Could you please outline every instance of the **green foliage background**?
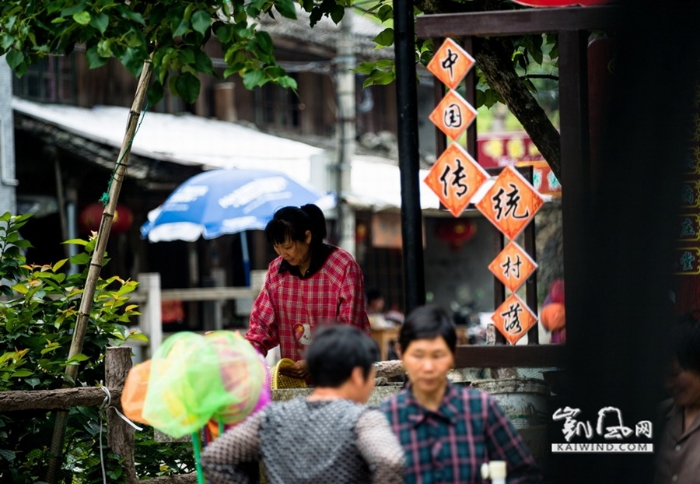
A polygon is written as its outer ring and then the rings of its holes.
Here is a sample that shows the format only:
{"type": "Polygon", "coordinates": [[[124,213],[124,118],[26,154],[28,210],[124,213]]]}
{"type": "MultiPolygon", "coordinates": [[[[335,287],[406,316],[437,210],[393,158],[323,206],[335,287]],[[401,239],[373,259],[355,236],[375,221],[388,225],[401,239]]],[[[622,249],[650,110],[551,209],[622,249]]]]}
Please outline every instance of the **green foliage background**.
{"type": "MultiPolygon", "coordinates": [[[[81,365],[76,385],[97,386],[104,380],[104,354],[108,345],[132,339],[146,340],[145,335],[124,327],[137,314],[136,305],[129,304],[129,294],[136,289],[137,283],[114,277],[98,282],[82,353],[68,360],[68,354],[87,271],[70,275],[62,271],[69,259],[61,260],[52,265],[35,265],[27,263],[22,251],[32,245],[21,237],[20,230],[30,216],[14,216],[6,213],[0,217],[0,378],[0,390],[44,390],[61,388],[69,377],[64,372],[66,365],[81,365]]],[[[0,414],[0,482],[19,484],[42,482],[46,475],[53,424],[52,414],[42,411],[27,410],[0,414]]],[[[69,414],[61,481],[69,483],[92,483],[102,482],[99,452],[101,425],[103,434],[102,443],[106,446],[106,430],[97,407],[73,407],[69,414]]],[[[152,428],[137,433],[136,459],[140,476],[145,477],[193,471],[193,459],[190,446],[185,444],[154,444],[152,428]]],[[[108,482],[121,482],[123,477],[119,458],[104,448],[108,482]]],[[[84,250],[69,261],[84,266],[88,263],[96,241],[75,239],[65,242],[82,246],[84,250]]]]}

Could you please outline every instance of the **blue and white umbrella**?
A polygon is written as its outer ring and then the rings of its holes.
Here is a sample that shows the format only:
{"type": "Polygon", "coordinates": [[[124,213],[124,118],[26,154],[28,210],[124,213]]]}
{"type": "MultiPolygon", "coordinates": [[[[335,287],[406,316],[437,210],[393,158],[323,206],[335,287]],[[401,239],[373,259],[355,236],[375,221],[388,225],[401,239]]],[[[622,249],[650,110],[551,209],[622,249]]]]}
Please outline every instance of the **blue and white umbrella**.
{"type": "Polygon", "coordinates": [[[299,206],[313,202],[323,209],[332,208],[335,204],[334,195],[325,195],[290,178],[285,173],[263,170],[235,169],[218,169],[199,174],[189,179],[179,186],[160,207],[149,214],[149,220],[141,228],[141,236],[153,242],[180,240],[185,241],[195,241],[200,237],[212,239],[223,235],[264,228],[277,209],[286,206],[299,206]]]}

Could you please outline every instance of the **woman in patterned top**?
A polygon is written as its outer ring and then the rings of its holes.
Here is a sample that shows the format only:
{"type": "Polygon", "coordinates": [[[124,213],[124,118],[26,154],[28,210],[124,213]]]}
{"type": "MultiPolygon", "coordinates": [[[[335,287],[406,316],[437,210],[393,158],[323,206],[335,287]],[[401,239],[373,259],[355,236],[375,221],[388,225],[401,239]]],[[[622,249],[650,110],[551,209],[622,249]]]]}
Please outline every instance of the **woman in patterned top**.
{"type": "Polygon", "coordinates": [[[316,325],[329,322],[352,325],[369,334],[369,322],[365,308],[363,276],[360,267],[348,252],[322,242],[326,236],[325,217],[318,206],[311,204],[300,207],[285,207],[278,210],[265,229],[266,237],[279,256],[270,263],[262,290],[252,308],[250,316],[250,328],[245,337],[257,349],[264,355],[279,344],[281,357],[294,360],[298,363],[280,371],[285,375],[299,378],[307,376],[306,366],[302,358],[305,348],[311,341],[311,335],[316,325]]]}
{"type": "Polygon", "coordinates": [[[475,389],[453,386],[447,379],[447,373],[454,365],[454,355],[457,337],[453,323],[445,311],[435,306],[424,306],[416,309],[408,316],[399,333],[400,356],[410,382],[406,388],[382,403],[381,407],[403,447],[407,461],[405,482],[411,484],[481,483],[480,469],[482,464],[494,460],[507,462],[507,483],[541,482],[541,474],[532,456],[503,412],[492,397],[475,389]]]}
{"type": "Polygon", "coordinates": [[[403,483],[403,451],[382,412],[364,406],[374,386],[374,362],[379,356],[376,344],[367,336],[355,328],[343,324],[320,328],[306,354],[307,365],[315,387],[311,396],[282,403],[274,403],[248,418],[208,446],[202,456],[202,463],[207,480],[212,484],[253,483],[257,481],[257,466],[249,464],[262,460],[269,484],[303,484],[312,483],[355,484],[359,483],[398,484],[403,483]]]}

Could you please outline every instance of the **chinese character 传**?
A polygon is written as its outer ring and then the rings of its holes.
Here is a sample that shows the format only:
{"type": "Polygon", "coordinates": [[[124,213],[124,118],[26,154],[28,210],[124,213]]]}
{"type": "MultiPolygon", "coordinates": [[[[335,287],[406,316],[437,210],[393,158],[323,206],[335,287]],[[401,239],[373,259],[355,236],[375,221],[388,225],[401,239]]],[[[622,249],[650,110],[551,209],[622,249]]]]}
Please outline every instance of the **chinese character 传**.
{"type": "Polygon", "coordinates": [[[511,191],[506,193],[503,188],[499,188],[498,192],[490,199],[494,202],[494,209],[496,212],[496,219],[499,220],[503,217],[511,216],[516,219],[524,219],[529,217],[529,209],[526,208],[525,213],[518,214],[519,203],[521,199],[520,193],[518,187],[514,184],[510,182],[511,191]],[[506,198],[504,207],[503,202],[503,198],[504,194],[506,198]]]}
{"type": "Polygon", "coordinates": [[[618,408],[614,407],[604,407],[598,411],[598,418],[596,428],[596,432],[601,435],[606,439],[616,439],[620,440],[628,436],[632,433],[632,429],[623,425],[622,414],[618,408]],[[603,423],[605,416],[610,413],[613,413],[617,415],[617,420],[619,425],[605,427],[606,433],[603,436],[603,423]]]}
{"type": "Polygon", "coordinates": [[[515,254],[515,262],[511,262],[511,257],[507,256],[507,261],[500,265],[503,269],[503,275],[509,280],[511,272],[513,272],[518,280],[520,277],[520,266],[523,265],[519,255],[515,254]]]}
{"type": "Polygon", "coordinates": [[[584,436],[589,440],[593,435],[593,429],[589,421],[581,422],[578,421],[574,418],[581,413],[580,409],[567,407],[563,409],[560,408],[556,410],[552,417],[553,421],[565,420],[562,432],[564,435],[567,442],[569,442],[575,435],[578,436],[583,432],[584,436]]]}
{"type": "MultiPolygon", "coordinates": [[[[460,198],[468,192],[468,186],[462,182],[462,179],[466,178],[463,167],[460,160],[456,157],[457,169],[453,170],[451,185],[457,187],[459,191],[455,194],[460,198]]],[[[448,176],[451,170],[451,165],[446,165],[442,174],[439,178],[443,185],[443,194],[446,198],[448,195],[448,176]]]]}
{"type": "Polygon", "coordinates": [[[450,76],[451,80],[454,76],[453,71],[453,67],[457,61],[458,57],[458,54],[454,52],[449,48],[447,48],[447,54],[446,58],[442,60],[441,65],[443,69],[449,69],[450,76]]]}
{"type": "Polygon", "coordinates": [[[455,128],[459,129],[462,125],[462,118],[461,107],[455,103],[451,103],[444,112],[444,123],[446,127],[451,128],[455,128]]]}
{"type": "Polygon", "coordinates": [[[501,313],[501,317],[503,317],[504,321],[504,328],[508,333],[515,334],[522,332],[522,328],[519,319],[519,315],[523,310],[519,303],[514,303],[516,304],[511,304],[508,311],[501,313]]]}

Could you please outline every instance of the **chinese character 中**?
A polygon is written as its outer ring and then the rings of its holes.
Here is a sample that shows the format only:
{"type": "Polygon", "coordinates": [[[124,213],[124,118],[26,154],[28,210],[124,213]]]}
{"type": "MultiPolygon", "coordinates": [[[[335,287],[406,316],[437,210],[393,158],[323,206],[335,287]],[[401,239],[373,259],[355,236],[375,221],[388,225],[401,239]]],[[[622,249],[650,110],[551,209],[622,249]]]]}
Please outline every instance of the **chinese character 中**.
{"type": "Polygon", "coordinates": [[[565,420],[562,431],[568,443],[574,435],[579,436],[582,431],[586,438],[589,439],[593,436],[593,429],[589,421],[580,422],[573,418],[581,413],[580,409],[567,407],[563,409],[559,408],[555,412],[552,417],[553,421],[565,420]]]}
{"type": "MultiPolygon", "coordinates": [[[[458,158],[454,158],[457,164],[457,169],[454,170],[452,180],[450,185],[458,187],[459,191],[455,194],[461,198],[468,190],[468,186],[462,182],[462,179],[467,177],[464,173],[464,168],[458,158]]],[[[450,171],[450,165],[446,165],[445,169],[439,179],[443,184],[443,195],[447,197],[448,182],[447,178],[450,171]]]]}
{"type": "Polygon", "coordinates": [[[622,414],[618,408],[614,407],[604,407],[598,411],[598,418],[596,428],[596,432],[601,435],[606,439],[616,439],[620,440],[628,436],[632,433],[632,429],[623,425],[622,414]],[[603,421],[607,413],[616,413],[619,425],[613,426],[605,426],[606,432],[603,436],[603,421]]]}
{"type": "Polygon", "coordinates": [[[519,319],[519,315],[523,310],[519,303],[514,303],[516,304],[511,304],[509,310],[500,314],[504,318],[504,330],[512,334],[516,334],[522,332],[522,330],[519,319]]]}
{"type": "Polygon", "coordinates": [[[686,251],[684,251],[680,259],[683,272],[684,271],[691,271],[693,268],[693,263],[695,260],[695,258],[690,252],[686,251]]]}
{"type": "Polygon", "coordinates": [[[518,280],[520,277],[520,267],[522,263],[520,256],[516,254],[515,257],[515,262],[511,263],[511,257],[507,256],[507,261],[500,265],[503,269],[503,273],[504,277],[510,279],[510,275],[511,271],[515,273],[515,276],[518,280]]]}
{"type": "Polygon", "coordinates": [[[441,61],[441,65],[443,69],[449,69],[451,80],[453,77],[453,67],[456,62],[458,58],[458,54],[454,52],[449,48],[447,48],[447,57],[441,61]]]}
{"type": "Polygon", "coordinates": [[[681,228],[681,232],[680,237],[695,236],[697,232],[693,229],[692,220],[688,217],[683,219],[681,223],[682,227],[681,228]]]}
{"type": "Polygon", "coordinates": [[[651,439],[652,437],[652,423],[649,421],[641,421],[636,424],[636,430],[635,434],[638,438],[641,435],[651,439]]]}
{"type": "Polygon", "coordinates": [[[511,191],[507,193],[503,188],[499,188],[498,192],[492,197],[492,201],[494,201],[494,208],[497,212],[496,219],[499,220],[503,217],[507,217],[512,214],[512,217],[516,219],[524,219],[529,217],[529,209],[526,209],[524,214],[518,214],[519,203],[521,198],[518,187],[514,184],[510,182],[511,191]],[[505,214],[504,211],[504,207],[502,203],[504,193],[506,198],[505,205],[505,214]]]}
{"type": "Polygon", "coordinates": [[[455,103],[451,103],[447,108],[444,113],[444,123],[446,127],[451,128],[461,128],[462,124],[462,118],[461,107],[455,103]]]}

